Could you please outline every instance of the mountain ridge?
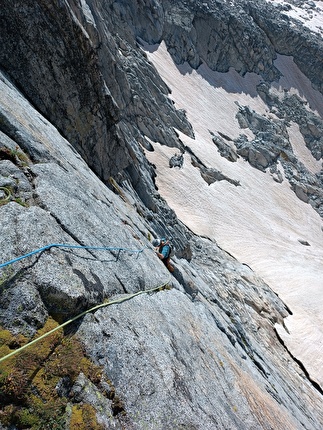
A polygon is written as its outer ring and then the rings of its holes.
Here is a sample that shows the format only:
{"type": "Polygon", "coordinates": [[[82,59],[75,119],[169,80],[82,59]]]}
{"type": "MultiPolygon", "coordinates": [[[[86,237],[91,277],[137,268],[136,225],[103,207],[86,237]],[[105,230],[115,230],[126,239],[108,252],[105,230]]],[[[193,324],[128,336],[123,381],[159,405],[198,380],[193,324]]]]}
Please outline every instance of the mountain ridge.
{"type": "MultiPolygon", "coordinates": [[[[247,138],[235,141],[219,125],[207,133],[216,153],[221,152],[223,165],[241,165],[243,156],[261,176],[276,166],[277,157],[285,188],[289,169],[298,169],[299,177],[292,172],[290,178],[295,184],[295,199],[301,199],[306,208],[322,218],[322,185],[319,173],[311,177],[300,168],[292,147],[257,146],[256,139],[271,142],[281,134],[298,108],[301,126],[306,114],[313,120],[310,128],[304,125],[300,135],[307,136],[306,145],[317,161],[322,159],[322,118],[305,107],[300,98],[288,93],[282,102],[268,84],[279,76],[272,62],[278,53],[293,54],[294,44],[279,48],[280,39],[274,43],[254,25],[261,12],[262,27],[275,26],[272,16],[278,17],[277,26],[285,32],[290,22],[264,1],[256,10],[252,2],[187,2],[147,1],[129,4],[125,1],[100,3],[93,1],[15,1],[1,10],[1,103],[0,197],[2,262],[50,243],[107,246],[146,250],[138,256],[115,252],[50,250],[31,260],[19,262],[1,274],[0,318],[2,326],[17,336],[22,334],[30,338],[51,318],[62,321],[104,300],[151,288],[169,279],[170,290],[137,297],[122,304],[88,314],[66,334],[82,340],[86,354],[102,371],[101,379],[61,372],[52,393],[64,401],[64,408],[53,412],[58,428],[72,428],[82,410],[82,429],[88,426],[86,411],[93,409],[92,428],[136,429],[295,428],[319,429],[322,425],[322,388],[305,363],[290,352],[280,337],[290,329],[288,319],[294,312],[248,264],[239,261],[207,235],[198,235],[169,203],[170,194],[163,182],[174,187],[172,175],[181,175],[191,163],[208,188],[225,182],[233,189],[242,188],[233,182],[242,179],[216,168],[214,154],[205,155],[196,145],[200,134],[191,118],[191,111],[180,106],[173,89],[153,63],[162,39],[177,67],[200,66],[202,60],[222,74],[236,68],[241,77],[257,72],[262,78],[261,99],[273,108],[274,121],[246,106],[235,106],[247,138]],[[170,236],[176,250],[173,259],[175,270],[171,276],[155,255],[150,242],[153,237],[170,236]],[[234,28],[254,35],[248,43],[236,35],[234,28]],[[205,26],[218,37],[204,42],[205,26]],[[230,23],[228,35],[222,21],[216,21],[221,16],[230,23]],[[252,60],[246,61],[246,51],[254,48],[252,60]],[[165,174],[161,181],[161,162],[165,164],[165,174]],[[286,100],[294,101],[288,114],[286,100]],[[175,166],[169,166],[176,150],[175,166]],[[251,44],[260,37],[258,48],[251,44]]],[[[23,427],[22,413],[30,428],[43,428],[51,424],[35,412],[38,399],[46,398],[38,378],[28,376],[31,391],[24,398],[10,398],[8,380],[1,387],[2,426],[12,430],[23,427]]],[[[312,32],[309,39],[317,44],[297,45],[311,33],[296,29],[296,53],[316,49],[316,57],[311,61],[296,59],[315,87],[321,90],[322,40],[312,32]]],[[[273,169],[270,180],[279,184],[280,175],[273,169]]],[[[3,342],[2,351],[16,345],[3,342]]],[[[42,365],[38,365],[34,374],[41,374],[42,365]]]]}

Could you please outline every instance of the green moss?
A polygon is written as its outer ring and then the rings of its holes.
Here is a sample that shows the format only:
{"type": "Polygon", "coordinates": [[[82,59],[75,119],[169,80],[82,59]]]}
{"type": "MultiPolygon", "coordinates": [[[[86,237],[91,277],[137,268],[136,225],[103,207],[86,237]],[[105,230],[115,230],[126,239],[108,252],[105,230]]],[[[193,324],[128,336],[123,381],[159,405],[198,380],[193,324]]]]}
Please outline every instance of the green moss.
{"type": "MultiPolygon", "coordinates": [[[[10,344],[14,338],[14,337],[9,330],[3,329],[4,330],[0,330],[0,349],[2,346],[6,346],[10,344]]],[[[1,281],[1,277],[0,279],[1,281]]]]}
{"type": "Polygon", "coordinates": [[[13,277],[15,273],[13,267],[11,266],[6,266],[2,271],[0,277],[0,291],[1,289],[1,288],[5,288],[6,283],[13,277]]]}
{"type": "Polygon", "coordinates": [[[19,313],[23,312],[24,308],[24,305],[23,304],[19,304],[16,310],[17,313],[19,313]]]}
{"type": "Polygon", "coordinates": [[[90,405],[86,404],[79,404],[73,406],[72,410],[72,414],[70,422],[70,430],[87,430],[89,429],[94,430],[103,430],[104,427],[97,423],[96,416],[96,412],[94,408],[90,405]]]}
{"type": "Polygon", "coordinates": [[[126,203],[127,201],[127,199],[124,193],[113,177],[109,177],[109,182],[114,190],[115,190],[116,194],[118,194],[126,203]]]}
{"type": "Polygon", "coordinates": [[[284,161],[290,161],[288,155],[283,151],[281,151],[280,156],[284,161]]]}
{"type": "MultiPolygon", "coordinates": [[[[81,372],[96,385],[101,378],[101,369],[95,365],[86,357],[80,341],[74,336],[64,337],[62,328],[1,363],[0,364],[0,402],[3,406],[0,416],[0,422],[4,425],[14,424],[19,429],[46,430],[66,430],[66,410],[69,399],[59,395],[56,388],[58,383],[64,378],[68,381],[69,387],[73,385],[77,377],[81,372]]],[[[13,350],[27,343],[28,339],[21,335],[15,336],[8,331],[0,329],[0,356],[4,356],[13,350]]],[[[74,409],[82,416],[83,423],[93,422],[90,427],[82,426],[69,427],[77,429],[81,428],[102,429],[96,423],[95,410],[87,405],[82,405],[81,410],[74,409]]],[[[43,328],[37,332],[36,338],[58,326],[53,319],[49,318],[43,328]]]]}
{"type": "Polygon", "coordinates": [[[13,201],[20,205],[24,207],[29,207],[28,203],[25,202],[22,198],[18,197],[13,200],[13,201]]]}
{"type": "Polygon", "coordinates": [[[24,428],[29,428],[37,425],[39,420],[37,416],[33,413],[26,409],[22,409],[17,412],[17,416],[18,420],[24,428]]]}

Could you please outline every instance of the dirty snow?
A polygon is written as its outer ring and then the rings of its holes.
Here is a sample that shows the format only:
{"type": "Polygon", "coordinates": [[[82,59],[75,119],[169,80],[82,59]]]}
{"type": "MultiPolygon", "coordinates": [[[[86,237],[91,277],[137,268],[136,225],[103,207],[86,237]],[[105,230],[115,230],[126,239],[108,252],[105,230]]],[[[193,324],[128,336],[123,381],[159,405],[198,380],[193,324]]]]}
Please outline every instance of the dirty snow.
{"type": "MultiPolygon", "coordinates": [[[[293,355],[303,362],[312,379],[323,385],[323,362],[322,358],[323,344],[323,222],[311,206],[297,199],[286,179],[280,184],[275,182],[268,172],[262,173],[240,158],[235,164],[220,156],[211,138],[209,130],[215,134],[219,131],[232,139],[245,132],[251,139],[252,133],[240,129],[235,116],[238,110],[237,104],[247,105],[259,113],[269,115],[267,107],[257,95],[255,88],[260,78],[254,74],[248,74],[243,78],[232,69],[227,73],[212,72],[204,64],[196,72],[187,65],[175,66],[163,43],[158,47],[147,50],[147,55],[172,91],[170,96],[177,108],[185,109],[195,132],[195,140],[179,132],[180,138],[207,166],[216,168],[232,179],[240,181],[241,186],[236,186],[226,181],[220,181],[208,186],[200,175],[199,170],[191,165],[189,154],[185,154],[183,168],[169,168],[169,159],[177,150],[152,142],[155,151],[146,153],[148,159],[156,165],[158,189],[180,220],[196,233],[211,238],[240,261],[247,264],[264,279],[292,311],[293,315],[285,320],[289,333],[282,326],[277,326],[277,331],[293,355]],[[300,240],[309,242],[310,246],[301,245],[300,240]]],[[[307,149],[296,125],[292,123],[289,132],[294,150],[313,173],[319,170],[321,163],[314,159],[307,149]]],[[[287,79],[291,88],[297,80],[296,90],[311,98],[313,106],[323,106],[323,97],[310,88],[302,89],[298,68],[290,66],[290,58],[279,57],[279,67],[298,74],[287,79]]],[[[276,91],[284,90],[278,84],[276,91]]]]}

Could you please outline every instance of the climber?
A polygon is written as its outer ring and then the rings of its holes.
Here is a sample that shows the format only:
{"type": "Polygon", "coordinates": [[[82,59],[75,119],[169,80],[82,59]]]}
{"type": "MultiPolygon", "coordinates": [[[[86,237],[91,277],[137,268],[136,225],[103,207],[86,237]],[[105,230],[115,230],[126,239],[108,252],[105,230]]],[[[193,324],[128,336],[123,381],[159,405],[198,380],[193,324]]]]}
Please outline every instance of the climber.
{"type": "Polygon", "coordinates": [[[166,238],[163,238],[159,239],[155,239],[151,242],[156,249],[156,253],[158,256],[163,262],[169,271],[172,272],[174,271],[174,267],[171,265],[170,260],[172,249],[170,242],[166,238]]]}

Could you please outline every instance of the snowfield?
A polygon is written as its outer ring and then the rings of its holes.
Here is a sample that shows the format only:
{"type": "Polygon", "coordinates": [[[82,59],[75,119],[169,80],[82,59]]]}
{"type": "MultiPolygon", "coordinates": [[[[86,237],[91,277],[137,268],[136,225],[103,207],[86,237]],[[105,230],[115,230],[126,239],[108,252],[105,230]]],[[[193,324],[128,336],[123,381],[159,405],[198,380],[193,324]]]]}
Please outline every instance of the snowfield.
{"type": "MultiPolygon", "coordinates": [[[[233,163],[220,156],[210,133],[221,133],[232,139],[244,133],[251,139],[253,135],[251,131],[246,129],[241,130],[235,116],[238,111],[238,104],[247,105],[253,110],[269,118],[274,116],[256,93],[256,86],[260,81],[260,77],[254,74],[248,74],[244,77],[239,76],[234,70],[224,73],[213,72],[204,65],[197,70],[192,69],[186,64],[176,67],[164,46],[163,42],[157,47],[151,47],[145,52],[171,90],[170,97],[178,109],[185,109],[195,134],[194,140],[179,132],[181,139],[207,167],[213,167],[232,179],[241,183],[239,187],[225,180],[208,185],[202,178],[198,169],[192,166],[189,154],[185,153],[183,168],[169,168],[169,160],[177,151],[153,141],[154,152],[145,151],[147,158],[156,165],[157,178],[156,182],[160,193],[182,222],[197,234],[209,237],[225,250],[250,267],[267,282],[286,304],[293,314],[285,320],[285,328],[277,324],[277,332],[292,354],[303,363],[311,378],[323,387],[323,230],[323,222],[311,206],[298,199],[285,178],[282,183],[275,182],[269,172],[264,173],[254,168],[241,158],[233,163]],[[300,243],[308,242],[309,246],[300,243]]],[[[323,96],[312,88],[309,82],[289,57],[278,56],[276,65],[284,75],[275,87],[275,91],[282,94],[285,87],[308,100],[308,108],[323,115],[323,96]]],[[[322,169],[322,162],[315,160],[307,148],[296,124],[290,124],[289,135],[294,152],[309,170],[314,173],[322,169]]],[[[283,174],[281,165],[278,170],[283,174]]]]}

